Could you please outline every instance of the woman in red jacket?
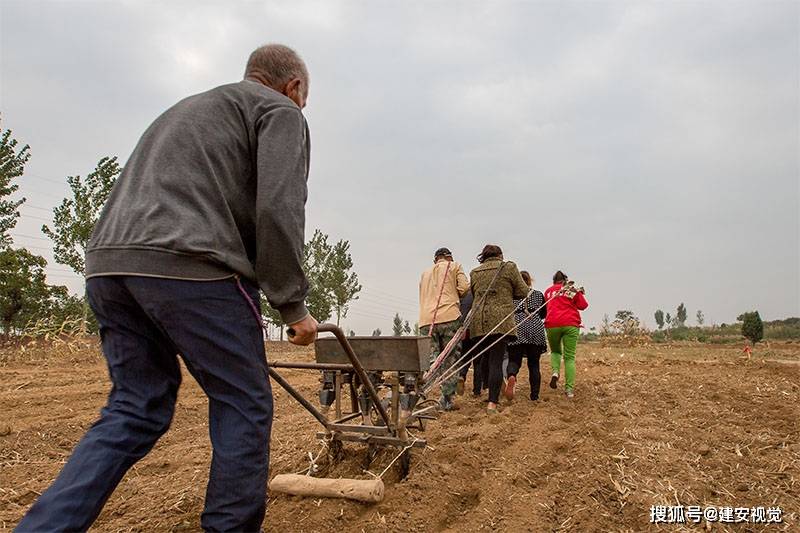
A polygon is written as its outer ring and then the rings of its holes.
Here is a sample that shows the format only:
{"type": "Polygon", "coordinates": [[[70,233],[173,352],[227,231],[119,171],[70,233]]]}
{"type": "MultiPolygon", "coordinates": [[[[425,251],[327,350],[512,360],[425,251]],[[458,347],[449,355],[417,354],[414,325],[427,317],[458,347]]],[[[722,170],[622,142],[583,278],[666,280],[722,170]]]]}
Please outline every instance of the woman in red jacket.
{"type": "Polygon", "coordinates": [[[563,354],[565,373],[565,393],[568,398],[572,398],[574,394],[574,386],[576,369],[575,364],[575,357],[581,322],[580,311],[585,310],[588,306],[582,290],[571,297],[561,295],[553,297],[569,279],[560,269],[553,277],[553,285],[545,291],[544,296],[547,302],[547,312],[545,322],[546,331],[551,353],[551,367],[553,373],[550,382],[550,388],[555,389],[560,375],[561,358],[563,354]]]}

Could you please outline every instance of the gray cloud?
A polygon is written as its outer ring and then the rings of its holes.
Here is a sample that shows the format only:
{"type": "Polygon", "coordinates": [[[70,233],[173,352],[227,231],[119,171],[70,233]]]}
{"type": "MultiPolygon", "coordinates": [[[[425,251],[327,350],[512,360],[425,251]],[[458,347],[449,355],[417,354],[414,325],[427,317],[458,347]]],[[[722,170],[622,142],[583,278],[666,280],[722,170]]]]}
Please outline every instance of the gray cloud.
{"type": "MultiPolygon", "coordinates": [[[[308,225],[351,241],[355,262],[367,290],[346,322],[360,332],[390,328],[388,318],[397,310],[413,323],[418,277],[436,247],[448,244],[469,269],[483,244],[494,241],[543,285],[558,267],[588,286],[591,307],[584,317],[590,325],[621,308],[631,308],[651,323],[655,307],[674,308],[680,302],[718,322],[729,321],[745,309],[758,308],[768,319],[800,314],[800,271],[798,123],[800,9],[795,2],[611,3],[465,3],[281,2],[269,3],[7,2],[2,3],[2,123],[33,148],[30,173],[59,180],[68,174],[87,173],[102,154],[119,154],[124,161],[148,122],[181,97],[239,78],[248,51],[266,41],[288,42],[306,57],[313,80],[307,114],[314,138],[308,225]]],[[[22,186],[32,205],[51,207],[67,188],[33,177],[22,186]]],[[[33,235],[42,221],[23,219],[17,231],[33,235]]]]}

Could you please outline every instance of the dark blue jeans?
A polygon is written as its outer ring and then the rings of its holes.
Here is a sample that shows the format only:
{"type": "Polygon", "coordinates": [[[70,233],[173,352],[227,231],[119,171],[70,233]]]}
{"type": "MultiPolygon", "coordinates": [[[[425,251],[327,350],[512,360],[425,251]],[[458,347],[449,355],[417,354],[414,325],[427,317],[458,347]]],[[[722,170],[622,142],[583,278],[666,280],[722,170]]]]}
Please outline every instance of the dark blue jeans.
{"type": "MultiPolygon", "coordinates": [[[[103,349],[113,386],[100,418],[80,441],[56,480],[41,496],[18,525],[16,531],[82,531],[88,529],[127,470],[147,453],[170,426],[181,378],[178,353],[209,399],[209,429],[213,452],[201,526],[207,531],[260,531],[265,512],[273,402],[261,328],[234,279],[196,282],[132,276],[110,276],[88,279],[87,287],[88,300],[99,322],[103,349]]],[[[242,282],[251,299],[258,305],[258,289],[242,282]]]]}

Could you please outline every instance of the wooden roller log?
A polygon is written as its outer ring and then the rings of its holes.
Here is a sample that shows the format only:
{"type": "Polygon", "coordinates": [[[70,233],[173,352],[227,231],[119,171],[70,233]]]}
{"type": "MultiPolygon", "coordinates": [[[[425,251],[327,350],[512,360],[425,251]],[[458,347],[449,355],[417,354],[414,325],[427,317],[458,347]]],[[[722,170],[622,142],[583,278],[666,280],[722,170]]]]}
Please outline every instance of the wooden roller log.
{"type": "Polygon", "coordinates": [[[320,497],[343,498],[367,502],[379,502],[383,500],[384,494],[384,485],[381,479],[367,480],[317,478],[309,476],[293,474],[280,474],[275,476],[269,484],[270,490],[294,495],[320,497]]]}

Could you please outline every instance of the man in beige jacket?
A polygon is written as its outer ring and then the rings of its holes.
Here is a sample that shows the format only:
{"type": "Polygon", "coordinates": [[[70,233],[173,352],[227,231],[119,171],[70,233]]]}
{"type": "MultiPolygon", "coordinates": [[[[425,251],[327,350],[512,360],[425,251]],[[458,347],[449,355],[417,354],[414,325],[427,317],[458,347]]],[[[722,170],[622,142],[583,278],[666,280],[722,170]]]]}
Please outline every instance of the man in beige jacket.
{"type": "MultiPolygon", "coordinates": [[[[452,254],[448,248],[440,248],[435,252],[433,265],[422,274],[419,289],[420,311],[419,321],[421,334],[430,336],[432,341],[431,362],[432,364],[457,332],[461,324],[460,298],[470,290],[469,281],[461,265],[453,260],[452,254]]],[[[458,380],[458,373],[441,384],[440,407],[444,410],[452,410],[454,397],[458,380]]],[[[441,364],[441,368],[448,368],[461,357],[460,341],[441,364]]]]}

